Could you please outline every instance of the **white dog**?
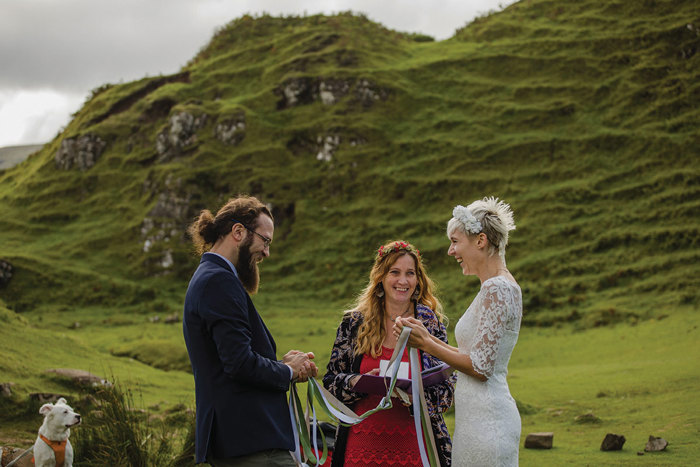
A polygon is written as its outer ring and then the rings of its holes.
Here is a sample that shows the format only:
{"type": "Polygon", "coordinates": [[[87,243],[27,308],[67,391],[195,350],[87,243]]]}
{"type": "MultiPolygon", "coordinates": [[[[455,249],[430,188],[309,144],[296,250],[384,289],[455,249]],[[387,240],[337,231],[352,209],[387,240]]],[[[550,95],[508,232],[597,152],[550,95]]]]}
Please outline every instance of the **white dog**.
{"type": "Polygon", "coordinates": [[[73,411],[66,403],[65,398],[60,398],[55,405],[48,403],[43,405],[38,412],[44,416],[44,420],[39,430],[39,435],[34,445],[34,458],[36,467],[72,467],[74,454],[72,446],[68,440],[70,433],[70,428],[77,425],[81,422],[81,416],[73,411]]]}

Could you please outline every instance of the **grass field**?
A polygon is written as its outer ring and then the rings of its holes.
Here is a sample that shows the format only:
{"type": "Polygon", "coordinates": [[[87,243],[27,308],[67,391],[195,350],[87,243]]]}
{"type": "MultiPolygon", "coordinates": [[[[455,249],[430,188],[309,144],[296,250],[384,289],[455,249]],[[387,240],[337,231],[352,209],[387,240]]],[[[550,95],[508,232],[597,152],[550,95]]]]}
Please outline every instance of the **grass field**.
{"type": "MultiPolygon", "coordinates": [[[[670,310],[667,317],[580,331],[567,324],[557,329],[523,328],[510,364],[509,383],[513,395],[522,407],[522,441],[528,432],[554,431],[554,448],[549,451],[520,450],[520,465],[691,465],[700,453],[700,418],[696,402],[700,394],[700,369],[695,363],[700,355],[700,318],[696,310],[670,310]],[[602,452],[598,449],[606,433],[623,434],[627,440],[621,452],[602,452]],[[670,443],[666,452],[637,455],[643,449],[649,435],[660,436],[670,443]],[[579,424],[575,417],[592,412],[600,422],[579,424]]],[[[75,367],[114,377],[135,392],[137,406],[159,415],[180,404],[194,407],[193,380],[189,373],[177,370],[162,371],[132,359],[115,357],[109,353],[129,342],[132,349],[151,343],[145,359],[177,365],[185,351],[180,324],[153,324],[144,316],[135,320],[132,314],[120,317],[105,310],[92,309],[58,313],[31,313],[25,318],[18,318],[5,311],[1,318],[21,321],[22,333],[11,332],[8,325],[0,327],[0,337],[10,349],[25,349],[27,339],[35,343],[31,350],[4,354],[2,373],[8,379],[22,381],[16,391],[76,392],[69,386],[43,372],[48,368],[75,367]],[[75,319],[81,322],[79,329],[68,329],[75,319]]],[[[325,369],[342,307],[321,304],[281,305],[261,296],[256,301],[282,352],[291,348],[315,351],[319,365],[325,369]]],[[[16,423],[0,419],[0,440],[30,444],[40,420],[38,414],[28,414],[16,423]]],[[[452,414],[447,415],[448,426],[452,431],[454,423],[452,414]]]]}

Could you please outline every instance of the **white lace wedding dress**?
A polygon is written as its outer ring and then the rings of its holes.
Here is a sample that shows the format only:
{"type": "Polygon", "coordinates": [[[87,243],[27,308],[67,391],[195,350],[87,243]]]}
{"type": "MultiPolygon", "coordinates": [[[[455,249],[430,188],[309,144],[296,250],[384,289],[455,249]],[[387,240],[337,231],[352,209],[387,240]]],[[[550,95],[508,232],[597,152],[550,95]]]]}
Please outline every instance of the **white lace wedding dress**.
{"type": "Polygon", "coordinates": [[[520,416],[506,380],[507,368],[511,353],[517,341],[522,315],[522,295],[519,286],[502,276],[496,276],[483,282],[480,292],[456,325],[455,334],[460,352],[470,355],[475,370],[489,379],[485,382],[459,372],[455,392],[455,432],[453,438],[452,465],[456,467],[467,466],[517,466],[521,424],[520,416]]]}

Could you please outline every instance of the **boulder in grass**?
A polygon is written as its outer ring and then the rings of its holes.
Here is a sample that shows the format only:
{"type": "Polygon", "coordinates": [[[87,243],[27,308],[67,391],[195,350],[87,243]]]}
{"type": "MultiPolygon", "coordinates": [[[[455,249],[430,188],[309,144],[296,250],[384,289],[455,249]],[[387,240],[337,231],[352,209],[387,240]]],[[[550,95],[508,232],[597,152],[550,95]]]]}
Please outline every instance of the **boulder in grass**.
{"type": "Polygon", "coordinates": [[[0,396],[5,397],[11,397],[12,395],[12,388],[15,384],[11,382],[7,382],[5,383],[0,383],[0,396]]]}
{"type": "Polygon", "coordinates": [[[29,453],[17,461],[16,460],[25,453],[25,449],[22,449],[8,446],[0,447],[0,466],[5,467],[12,462],[16,461],[13,467],[34,467],[31,453],[29,453]]]}
{"type": "Polygon", "coordinates": [[[75,383],[85,386],[90,386],[94,387],[99,386],[105,386],[109,387],[112,385],[110,382],[84,370],[72,369],[50,369],[46,372],[53,373],[59,376],[69,379],[75,383]]]}
{"type": "Polygon", "coordinates": [[[621,450],[626,440],[624,436],[610,433],[607,433],[601,445],[600,450],[603,451],[614,451],[621,450]]]}
{"type": "Polygon", "coordinates": [[[29,396],[30,400],[34,400],[41,404],[48,403],[54,403],[62,397],[67,397],[64,395],[52,393],[30,393],[29,396]]]}
{"type": "Polygon", "coordinates": [[[669,443],[663,438],[657,437],[650,435],[645,447],[645,451],[650,452],[656,452],[665,450],[669,443]]]}
{"type": "Polygon", "coordinates": [[[553,445],[553,432],[541,432],[539,433],[532,433],[528,434],[525,440],[524,447],[530,449],[551,449],[553,445]]]}

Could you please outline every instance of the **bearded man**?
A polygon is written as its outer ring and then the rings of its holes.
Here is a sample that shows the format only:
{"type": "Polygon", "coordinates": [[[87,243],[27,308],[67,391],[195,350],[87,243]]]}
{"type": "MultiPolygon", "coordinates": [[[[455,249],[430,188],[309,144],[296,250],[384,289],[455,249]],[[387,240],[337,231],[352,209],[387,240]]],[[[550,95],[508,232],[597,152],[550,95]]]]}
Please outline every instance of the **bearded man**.
{"type": "Polygon", "coordinates": [[[201,256],[200,264],[189,284],[184,304],[183,331],[195,379],[196,405],[195,463],[207,462],[216,467],[232,465],[296,465],[288,451],[294,450],[294,437],[285,394],[292,380],[303,381],[318,373],[311,354],[291,349],[280,362],[276,358],[276,343],[249,297],[257,292],[259,281],[258,263],[269,256],[274,230],[273,218],[268,208],[255,197],[243,196],[229,200],[215,215],[205,209],[188,230],[201,256]]]}

